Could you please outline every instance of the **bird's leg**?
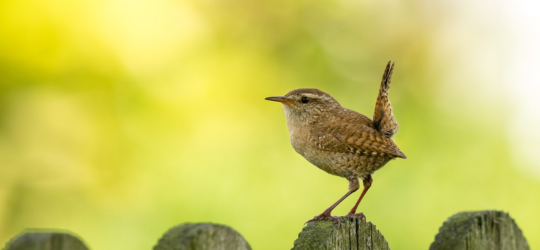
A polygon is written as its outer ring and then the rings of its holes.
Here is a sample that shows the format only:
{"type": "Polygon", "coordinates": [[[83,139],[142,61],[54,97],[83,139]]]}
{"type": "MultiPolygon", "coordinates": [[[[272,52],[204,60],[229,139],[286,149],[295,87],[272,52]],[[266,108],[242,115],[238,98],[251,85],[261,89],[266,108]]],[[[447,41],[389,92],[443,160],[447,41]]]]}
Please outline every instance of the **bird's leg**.
{"type": "Polygon", "coordinates": [[[363,198],[364,196],[371,186],[373,182],[373,179],[371,175],[369,175],[363,178],[363,182],[364,188],[358,200],[354,206],[351,210],[346,216],[361,217],[363,217],[365,220],[365,215],[362,213],[356,213],[356,210],[359,204],[363,198]]]}
{"type": "Polygon", "coordinates": [[[351,194],[358,190],[359,188],[359,183],[358,178],[354,177],[352,178],[348,178],[349,182],[349,190],[345,195],[319,215],[316,216],[312,219],[306,222],[307,223],[315,221],[324,220],[328,219],[339,225],[340,223],[339,219],[335,216],[331,216],[331,214],[332,210],[351,194]]]}

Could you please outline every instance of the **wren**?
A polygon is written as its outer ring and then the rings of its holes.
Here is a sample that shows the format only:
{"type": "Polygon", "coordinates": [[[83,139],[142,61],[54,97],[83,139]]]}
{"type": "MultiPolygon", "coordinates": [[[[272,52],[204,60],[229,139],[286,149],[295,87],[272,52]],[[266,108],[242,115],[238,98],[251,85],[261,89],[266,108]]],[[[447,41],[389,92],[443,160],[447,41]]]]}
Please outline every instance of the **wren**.
{"type": "Polygon", "coordinates": [[[372,174],[394,158],[406,158],[391,138],[398,131],[398,124],[394,117],[388,95],[394,64],[389,61],[384,72],[372,120],[364,115],[343,107],[330,95],[317,89],[296,89],[283,96],[267,97],[266,100],[280,102],[283,106],[291,143],[295,151],[311,163],[327,173],[346,178],[349,182],[349,191],[341,198],[322,213],[307,222],[329,219],[339,224],[339,218],[331,215],[332,210],[346,198],[360,188],[359,177],[363,180],[364,189],[355,205],[346,216],[356,216],[365,217],[363,213],[356,213],[357,207],[373,183],[372,174]]]}

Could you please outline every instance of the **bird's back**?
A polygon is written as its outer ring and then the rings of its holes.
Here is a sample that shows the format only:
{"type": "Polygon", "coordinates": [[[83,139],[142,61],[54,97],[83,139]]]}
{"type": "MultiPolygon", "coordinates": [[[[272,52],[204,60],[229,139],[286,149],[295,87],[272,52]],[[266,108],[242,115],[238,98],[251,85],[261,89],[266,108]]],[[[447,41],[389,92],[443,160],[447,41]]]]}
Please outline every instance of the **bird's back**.
{"type": "Polygon", "coordinates": [[[331,174],[344,177],[353,176],[359,177],[371,174],[392,159],[397,157],[406,158],[393,141],[375,129],[374,123],[367,117],[354,111],[345,108],[341,108],[320,118],[326,122],[319,122],[311,125],[308,131],[305,131],[307,145],[304,145],[304,151],[299,153],[316,166],[331,174]]]}

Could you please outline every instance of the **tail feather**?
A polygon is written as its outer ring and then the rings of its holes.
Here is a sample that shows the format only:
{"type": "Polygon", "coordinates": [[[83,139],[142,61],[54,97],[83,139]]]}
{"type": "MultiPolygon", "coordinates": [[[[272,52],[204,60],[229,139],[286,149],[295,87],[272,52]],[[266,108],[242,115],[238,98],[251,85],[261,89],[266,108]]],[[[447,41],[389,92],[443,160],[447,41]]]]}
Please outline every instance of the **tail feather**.
{"type": "Polygon", "coordinates": [[[380,88],[379,94],[377,100],[373,117],[373,121],[376,129],[382,134],[387,137],[390,138],[396,133],[399,127],[395,118],[393,114],[391,104],[388,98],[388,94],[391,81],[391,77],[393,72],[394,67],[394,63],[389,61],[384,72],[380,88]]]}

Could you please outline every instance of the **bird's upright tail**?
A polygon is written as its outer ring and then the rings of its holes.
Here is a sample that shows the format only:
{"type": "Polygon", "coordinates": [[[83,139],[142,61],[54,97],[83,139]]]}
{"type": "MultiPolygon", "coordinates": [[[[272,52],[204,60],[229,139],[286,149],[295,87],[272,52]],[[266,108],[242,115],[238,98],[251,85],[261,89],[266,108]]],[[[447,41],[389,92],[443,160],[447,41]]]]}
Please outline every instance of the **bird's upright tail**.
{"type": "Polygon", "coordinates": [[[394,63],[389,61],[384,72],[380,88],[379,94],[377,99],[374,113],[373,117],[373,121],[376,129],[382,134],[387,137],[390,138],[396,133],[399,127],[395,118],[392,111],[391,104],[388,98],[388,94],[391,81],[391,77],[393,72],[394,67],[394,63]]]}

